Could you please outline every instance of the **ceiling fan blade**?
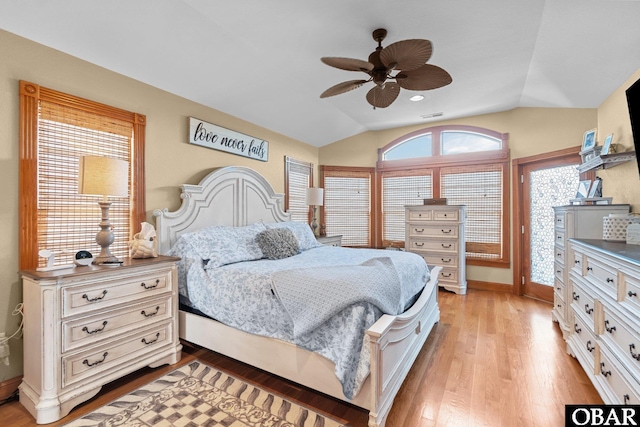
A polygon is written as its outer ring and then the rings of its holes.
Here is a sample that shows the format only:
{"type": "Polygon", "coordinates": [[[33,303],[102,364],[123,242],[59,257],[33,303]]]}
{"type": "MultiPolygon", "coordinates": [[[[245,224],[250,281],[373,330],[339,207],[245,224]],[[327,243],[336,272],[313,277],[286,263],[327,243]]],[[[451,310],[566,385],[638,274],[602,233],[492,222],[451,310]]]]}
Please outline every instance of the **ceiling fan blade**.
{"type": "Polygon", "coordinates": [[[377,108],[386,108],[394,102],[398,96],[400,91],[400,87],[397,83],[388,82],[384,85],[384,89],[376,85],[367,93],[366,98],[369,103],[373,106],[377,108]]]}
{"type": "Polygon", "coordinates": [[[324,98],[344,93],[357,88],[361,86],[369,80],[352,80],[337,84],[326,90],[320,95],[320,98],[324,98]]]}
{"type": "Polygon", "coordinates": [[[369,63],[369,62],[357,59],[336,57],[324,57],[320,59],[324,63],[330,66],[344,70],[351,71],[363,71],[368,73],[370,71],[374,68],[373,64],[369,63]]]}
{"type": "Polygon", "coordinates": [[[452,82],[452,78],[448,72],[438,66],[427,64],[425,64],[414,70],[400,72],[396,77],[397,84],[404,89],[413,90],[429,90],[439,88],[447,85],[452,82]]]}
{"type": "Polygon", "coordinates": [[[392,68],[405,71],[416,69],[425,64],[431,56],[432,52],[432,45],[429,40],[419,39],[411,39],[393,43],[382,49],[380,53],[380,61],[388,68],[392,68]]]}

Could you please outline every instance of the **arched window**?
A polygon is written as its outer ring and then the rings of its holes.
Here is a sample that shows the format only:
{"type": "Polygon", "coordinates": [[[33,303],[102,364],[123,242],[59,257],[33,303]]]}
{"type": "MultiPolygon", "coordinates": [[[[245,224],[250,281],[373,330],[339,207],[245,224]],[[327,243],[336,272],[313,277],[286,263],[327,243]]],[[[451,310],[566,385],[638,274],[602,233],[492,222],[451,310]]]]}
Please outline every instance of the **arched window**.
{"type": "Polygon", "coordinates": [[[508,145],[508,135],[484,128],[451,125],[422,129],[400,137],[379,150],[377,168],[379,179],[379,219],[377,226],[378,246],[385,247],[404,247],[404,205],[424,204],[426,198],[446,198],[448,204],[466,205],[467,217],[465,223],[467,260],[468,264],[508,267],[509,263],[508,225],[509,221],[508,186],[509,182],[508,165],[509,158],[508,145]]]}

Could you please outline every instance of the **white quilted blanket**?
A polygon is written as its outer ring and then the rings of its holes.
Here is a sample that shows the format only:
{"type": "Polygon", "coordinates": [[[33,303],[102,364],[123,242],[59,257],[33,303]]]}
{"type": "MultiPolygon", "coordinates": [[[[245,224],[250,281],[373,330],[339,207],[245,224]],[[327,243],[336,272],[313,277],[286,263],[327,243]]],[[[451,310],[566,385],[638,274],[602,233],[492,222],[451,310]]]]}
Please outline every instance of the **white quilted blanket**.
{"type": "Polygon", "coordinates": [[[292,319],[294,336],[298,338],[316,329],[330,318],[352,304],[363,302],[369,302],[386,314],[395,315],[403,312],[401,283],[392,261],[388,256],[370,259],[358,265],[346,266],[300,268],[276,272],[272,276],[272,289],[292,319]]]}

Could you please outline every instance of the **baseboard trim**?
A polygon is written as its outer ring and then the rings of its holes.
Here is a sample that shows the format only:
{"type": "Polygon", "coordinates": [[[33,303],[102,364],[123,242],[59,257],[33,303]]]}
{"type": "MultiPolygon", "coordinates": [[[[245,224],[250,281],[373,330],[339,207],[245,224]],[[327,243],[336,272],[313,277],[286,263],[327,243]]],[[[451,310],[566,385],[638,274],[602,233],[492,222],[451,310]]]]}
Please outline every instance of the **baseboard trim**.
{"type": "Polygon", "coordinates": [[[22,380],[22,375],[17,377],[4,381],[0,383],[0,401],[4,400],[11,396],[18,388],[22,380]]]}
{"type": "Polygon", "coordinates": [[[508,293],[512,293],[514,291],[514,287],[511,285],[499,283],[479,281],[473,280],[467,280],[467,288],[471,289],[502,292],[508,293]]]}

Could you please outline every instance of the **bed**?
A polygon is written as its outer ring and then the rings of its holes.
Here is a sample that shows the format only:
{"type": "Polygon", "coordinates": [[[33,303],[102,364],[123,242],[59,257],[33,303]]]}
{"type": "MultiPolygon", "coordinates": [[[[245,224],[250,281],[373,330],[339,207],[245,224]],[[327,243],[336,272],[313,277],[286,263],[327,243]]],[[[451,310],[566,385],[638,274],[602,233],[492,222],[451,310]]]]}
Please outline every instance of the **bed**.
{"type": "MultiPolygon", "coordinates": [[[[287,286],[309,272],[314,280],[331,285],[331,279],[325,276],[326,266],[335,258],[339,264],[331,269],[348,268],[351,272],[360,271],[372,279],[368,282],[373,286],[383,264],[396,270],[399,282],[414,280],[409,278],[413,254],[396,251],[324,247],[306,240],[308,235],[297,235],[301,247],[298,255],[273,261],[246,257],[227,264],[208,266],[210,256],[200,256],[199,263],[191,259],[191,252],[180,252],[186,241],[192,251],[193,236],[204,236],[219,242],[219,234],[209,235],[209,231],[253,232],[257,229],[293,228],[294,233],[298,232],[283,208],[283,195],[276,194],[267,180],[254,170],[243,167],[225,167],[212,171],[197,185],[181,185],[181,206],[173,213],[167,209],[155,211],[159,253],[186,254],[180,280],[182,306],[179,312],[179,328],[180,338],[363,408],[369,410],[369,427],[383,427],[395,396],[439,316],[437,300],[438,266],[422,275],[425,285],[407,292],[397,299],[383,301],[396,308],[395,315],[383,314],[361,333],[362,356],[357,363],[349,365],[356,370],[339,377],[342,361],[318,350],[308,337],[317,331],[299,327],[298,316],[304,317],[304,313],[295,313],[295,307],[301,304],[287,305],[285,297],[292,288],[287,286]],[[225,311],[211,303],[212,297],[190,284],[185,284],[187,270],[190,277],[209,277],[202,280],[217,281],[227,275],[231,278],[251,274],[256,287],[263,286],[262,296],[270,290],[272,295],[263,298],[291,315],[293,340],[275,333],[270,336],[251,329],[244,331],[237,325],[230,326],[212,318],[224,318],[225,311]],[[209,301],[206,307],[197,305],[198,300],[209,301]],[[265,277],[272,277],[269,290],[265,277]],[[303,263],[293,269],[293,263],[303,263]]],[[[352,311],[371,317],[370,303],[363,303],[362,307],[341,311],[347,319],[352,311]]],[[[321,336],[336,335],[328,329],[321,336]]],[[[321,323],[323,328],[334,321],[321,323]]],[[[235,257],[241,252],[229,251],[235,257]]],[[[354,330],[354,340],[359,339],[354,330]]]]}

